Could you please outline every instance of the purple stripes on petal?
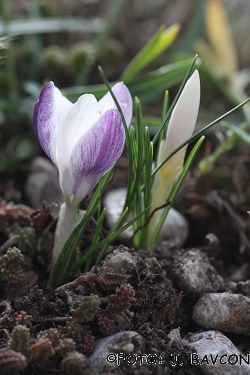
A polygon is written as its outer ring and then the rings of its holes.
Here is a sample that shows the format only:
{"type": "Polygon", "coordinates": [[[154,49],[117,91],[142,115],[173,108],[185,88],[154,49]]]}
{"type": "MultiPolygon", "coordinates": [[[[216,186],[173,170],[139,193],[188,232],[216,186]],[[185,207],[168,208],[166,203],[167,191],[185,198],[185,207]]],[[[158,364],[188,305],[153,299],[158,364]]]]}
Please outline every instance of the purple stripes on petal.
{"type": "Polygon", "coordinates": [[[58,127],[55,109],[54,90],[54,86],[53,82],[48,82],[42,90],[40,94],[39,98],[35,106],[33,116],[34,130],[39,142],[45,153],[49,156],[52,161],[56,164],[56,158],[55,153],[56,145],[57,127],[58,127]]]}
{"type": "Polygon", "coordinates": [[[120,106],[126,121],[127,127],[129,127],[131,123],[132,118],[133,104],[132,98],[130,93],[128,89],[124,83],[122,82],[118,82],[112,87],[112,91],[114,94],[120,106]]]}
{"type": "Polygon", "coordinates": [[[69,197],[73,194],[74,196],[74,201],[78,203],[87,195],[88,195],[95,186],[99,180],[118,160],[124,148],[125,134],[120,114],[117,109],[110,109],[104,113],[96,123],[86,132],[78,142],[73,150],[68,168],[61,177],[61,187],[65,195],[69,197]]]}

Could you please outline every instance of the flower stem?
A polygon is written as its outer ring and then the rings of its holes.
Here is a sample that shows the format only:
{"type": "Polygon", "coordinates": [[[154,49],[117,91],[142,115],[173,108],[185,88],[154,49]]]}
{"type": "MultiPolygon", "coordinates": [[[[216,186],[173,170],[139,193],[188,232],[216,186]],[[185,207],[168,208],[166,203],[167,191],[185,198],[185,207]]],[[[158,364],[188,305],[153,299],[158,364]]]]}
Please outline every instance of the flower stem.
{"type": "Polygon", "coordinates": [[[52,273],[60,253],[65,243],[74,229],[79,223],[83,215],[82,211],[77,212],[76,207],[63,203],[61,206],[59,213],[58,221],[55,234],[54,245],[52,255],[52,264],[51,275],[52,273]]]}

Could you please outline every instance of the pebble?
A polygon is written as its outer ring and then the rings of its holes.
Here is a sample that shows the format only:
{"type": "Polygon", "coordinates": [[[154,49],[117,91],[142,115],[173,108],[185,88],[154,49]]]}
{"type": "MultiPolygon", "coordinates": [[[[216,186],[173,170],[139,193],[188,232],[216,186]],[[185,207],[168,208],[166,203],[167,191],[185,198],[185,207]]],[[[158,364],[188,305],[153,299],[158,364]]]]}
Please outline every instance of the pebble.
{"type": "Polygon", "coordinates": [[[96,375],[100,375],[106,373],[111,375],[112,371],[116,371],[119,365],[119,359],[117,353],[123,353],[124,355],[128,355],[132,353],[144,353],[144,343],[141,335],[136,332],[132,331],[123,331],[110,336],[104,338],[97,341],[95,349],[93,353],[89,359],[89,367],[93,370],[96,375]]]}
{"type": "Polygon", "coordinates": [[[173,266],[172,274],[174,279],[180,290],[189,295],[198,296],[208,292],[216,292],[222,288],[223,284],[223,278],[218,274],[216,270],[211,264],[207,256],[198,249],[192,249],[182,254],[175,262],[173,266]]]}
{"type": "MultiPolygon", "coordinates": [[[[174,241],[181,247],[184,243],[188,237],[189,231],[188,223],[184,216],[179,213],[178,211],[171,207],[168,214],[159,236],[158,239],[158,243],[162,243],[162,241],[174,241]]],[[[106,219],[109,227],[112,228],[118,220],[122,211],[125,200],[127,188],[120,188],[118,189],[109,191],[104,197],[103,203],[107,210],[106,213],[106,219]]],[[[119,237],[122,240],[127,240],[131,238],[133,234],[133,229],[130,227],[122,233],[119,237]]]]}
{"type": "MultiPolygon", "coordinates": [[[[234,294],[226,292],[224,293],[208,293],[203,295],[197,302],[194,307],[192,319],[198,325],[205,328],[219,330],[225,332],[239,334],[250,335],[250,298],[244,296],[240,294],[234,294]]],[[[250,366],[249,368],[249,375],[250,373],[250,366]]]]}
{"type": "Polygon", "coordinates": [[[193,353],[190,356],[190,361],[192,365],[197,367],[200,372],[205,375],[250,375],[250,355],[245,355],[241,353],[227,337],[218,331],[210,330],[205,332],[190,334],[184,339],[182,341],[183,345],[193,353]]]}
{"type": "Polygon", "coordinates": [[[64,201],[64,197],[60,188],[59,181],[58,171],[55,165],[47,159],[43,157],[36,157],[32,163],[31,170],[26,183],[25,189],[25,193],[28,199],[31,206],[36,209],[40,209],[42,201],[45,200],[48,204],[57,203],[57,205],[52,212],[57,216],[59,212],[60,206],[64,201]]]}
{"type": "Polygon", "coordinates": [[[110,254],[106,257],[103,263],[103,268],[108,268],[113,270],[114,273],[114,271],[118,271],[125,270],[131,272],[137,267],[136,259],[136,255],[135,255],[128,251],[128,248],[122,246],[115,250],[110,254]]]}

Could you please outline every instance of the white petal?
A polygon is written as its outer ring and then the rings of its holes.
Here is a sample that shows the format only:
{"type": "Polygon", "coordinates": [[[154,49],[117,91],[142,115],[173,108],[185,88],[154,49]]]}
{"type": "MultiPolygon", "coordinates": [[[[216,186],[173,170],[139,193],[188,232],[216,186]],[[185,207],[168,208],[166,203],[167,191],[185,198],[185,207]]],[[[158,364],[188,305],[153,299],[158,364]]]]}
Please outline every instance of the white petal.
{"type": "Polygon", "coordinates": [[[114,101],[110,93],[111,92],[108,92],[100,99],[98,103],[99,105],[99,110],[103,113],[110,109],[115,108],[116,108],[115,102],[114,101]]]}
{"type": "MultiPolygon", "coordinates": [[[[196,69],[193,75],[189,79],[186,84],[173,110],[170,118],[169,125],[167,133],[165,146],[163,151],[160,157],[160,162],[162,161],[182,143],[190,137],[193,133],[197,118],[199,108],[200,100],[200,83],[199,74],[196,69]]],[[[183,153],[185,153],[186,146],[182,150],[183,153]]]]}
{"type": "Polygon", "coordinates": [[[56,106],[56,108],[55,108],[58,121],[59,121],[61,117],[73,104],[67,98],[63,96],[61,91],[55,86],[54,87],[54,95],[56,106]]]}
{"type": "Polygon", "coordinates": [[[60,172],[64,169],[68,164],[73,150],[75,146],[78,141],[87,130],[100,118],[100,114],[98,111],[98,106],[96,98],[90,94],[86,94],[81,96],[76,103],[72,105],[70,109],[66,111],[59,121],[58,129],[57,148],[57,164],[60,172]]]}
{"type": "MultiPolygon", "coordinates": [[[[130,126],[132,118],[133,106],[133,101],[130,93],[128,89],[124,83],[122,82],[118,82],[112,87],[112,91],[114,94],[120,106],[124,116],[127,126],[128,127],[130,126]]],[[[102,113],[103,113],[109,109],[113,108],[117,108],[115,103],[109,91],[99,102],[99,108],[102,113]]]]}
{"type": "MultiPolygon", "coordinates": [[[[200,96],[200,83],[198,71],[196,70],[187,82],[174,108],[169,122],[169,126],[167,131],[166,140],[162,141],[157,161],[157,165],[164,161],[168,156],[171,153],[181,144],[189,138],[193,133],[197,118],[199,108],[200,96]]],[[[153,185],[153,206],[155,207],[159,206],[167,199],[175,181],[179,176],[182,170],[185,154],[187,146],[185,146],[174,155],[164,165],[157,173],[153,185]]]]}

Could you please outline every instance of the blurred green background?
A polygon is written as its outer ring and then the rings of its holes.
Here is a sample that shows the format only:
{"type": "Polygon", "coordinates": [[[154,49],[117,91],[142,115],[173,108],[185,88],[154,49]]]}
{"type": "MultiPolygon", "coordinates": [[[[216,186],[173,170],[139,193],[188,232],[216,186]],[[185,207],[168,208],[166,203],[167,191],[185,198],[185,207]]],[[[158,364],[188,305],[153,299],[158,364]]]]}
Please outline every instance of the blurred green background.
{"type": "MultiPolygon", "coordinates": [[[[225,28],[221,27],[218,38],[214,41],[206,21],[207,6],[214,1],[198,0],[55,0],[30,1],[26,0],[1,0],[0,5],[0,141],[0,195],[7,200],[22,201],[22,188],[34,157],[43,153],[34,135],[32,123],[32,111],[42,86],[51,79],[73,102],[84,92],[93,92],[98,98],[107,91],[97,68],[101,65],[109,81],[114,82],[121,79],[125,81],[134,96],[138,96],[142,100],[145,123],[154,129],[160,122],[162,101],[164,91],[170,88],[171,102],[196,52],[200,57],[197,64],[201,75],[202,97],[199,124],[207,123],[227,111],[247,97],[250,76],[249,72],[250,60],[250,26],[249,22],[250,4],[248,0],[225,0],[218,2],[223,5],[234,46],[234,66],[230,72],[226,72],[226,66],[230,65],[225,53],[225,62],[221,61],[215,48],[222,48],[225,28]],[[178,23],[180,30],[166,36],[163,31],[178,23]],[[150,47],[144,50],[146,44],[150,47]]],[[[235,115],[234,122],[237,124],[250,119],[246,108],[243,113],[235,115]]]]}

